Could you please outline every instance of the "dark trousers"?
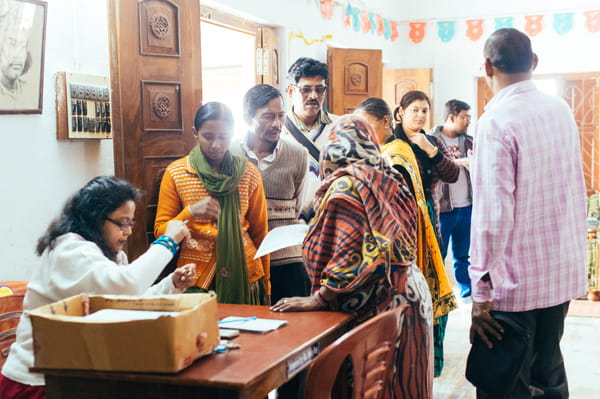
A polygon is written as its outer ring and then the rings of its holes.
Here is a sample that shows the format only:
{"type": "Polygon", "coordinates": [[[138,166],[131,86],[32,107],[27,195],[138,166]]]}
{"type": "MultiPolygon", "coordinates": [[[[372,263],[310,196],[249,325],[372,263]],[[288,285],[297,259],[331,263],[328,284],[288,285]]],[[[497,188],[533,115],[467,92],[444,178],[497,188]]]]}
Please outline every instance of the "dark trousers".
{"type": "Polygon", "coordinates": [[[272,266],[270,270],[271,276],[271,301],[273,305],[279,300],[285,297],[300,296],[308,296],[310,293],[310,285],[306,271],[302,262],[297,263],[292,263],[276,266],[272,266]]]}
{"type": "MultiPolygon", "coordinates": [[[[524,366],[514,388],[503,397],[512,399],[537,398],[556,399],[569,397],[567,379],[562,355],[559,344],[564,330],[564,322],[569,306],[568,302],[553,307],[522,312],[501,312],[517,321],[527,328],[530,334],[531,340],[529,344],[524,366]]],[[[477,389],[477,399],[494,399],[499,398],[492,393],[485,393],[477,389]]]]}
{"type": "Polygon", "coordinates": [[[454,262],[453,266],[455,279],[461,291],[461,297],[469,296],[471,292],[471,281],[468,273],[469,261],[471,220],[472,206],[454,208],[453,211],[440,213],[440,231],[442,239],[441,251],[442,257],[445,260],[447,254],[448,246],[451,239],[454,262]]]}
{"type": "MultiPolygon", "coordinates": [[[[271,267],[271,299],[273,304],[284,297],[301,296],[308,296],[310,293],[310,284],[303,263],[292,263],[271,267]]],[[[277,398],[282,399],[302,399],[303,395],[306,372],[303,371],[289,381],[277,389],[277,398]]]]}

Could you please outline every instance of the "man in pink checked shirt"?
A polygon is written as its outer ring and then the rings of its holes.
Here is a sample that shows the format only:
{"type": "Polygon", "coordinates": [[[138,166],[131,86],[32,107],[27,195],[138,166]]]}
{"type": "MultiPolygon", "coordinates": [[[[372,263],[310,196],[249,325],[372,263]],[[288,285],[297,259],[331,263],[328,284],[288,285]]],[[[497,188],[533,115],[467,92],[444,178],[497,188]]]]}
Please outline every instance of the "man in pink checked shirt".
{"type": "Polygon", "coordinates": [[[494,93],[476,127],[473,163],[471,167],[473,190],[472,245],[472,262],[469,271],[472,282],[472,323],[470,333],[471,342],[477,334],[489,348],[504,333],[502,326],[489,314],[493,309],[526,327],[530,336],[526,358],[514,386],[508,386],[504,396],[478,389],[477,398],[505,397],[512,398],[568,398],[568,386],[563,360],[559,345],[570,300],[586,293],[586,258],[585,191],[578,131],[571,111],[563,99],[540,92],[530,78],[539,58],[532,52],[530,39],[517,29],[508,28],[495,31],[484,45],[485,75],[488,84],[494,93]]]}

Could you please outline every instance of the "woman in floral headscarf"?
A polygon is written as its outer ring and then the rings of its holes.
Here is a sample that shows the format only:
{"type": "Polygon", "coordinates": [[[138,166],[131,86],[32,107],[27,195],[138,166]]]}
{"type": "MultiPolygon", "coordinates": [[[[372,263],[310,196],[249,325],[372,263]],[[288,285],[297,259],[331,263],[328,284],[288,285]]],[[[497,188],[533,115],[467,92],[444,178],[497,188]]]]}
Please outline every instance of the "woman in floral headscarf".
{"type": "Polygon", "coordinates": [[[433,373],[432,320],[433,320],[431,298],[425,278],[415,265],[417,236],[416,229],[417,218],[415,201],[402,176],[386,163],[380,153],[375,134],[366,121],[360,117],[348,115],[339,119],[331,130],[328,143],[321,155],[321,173],[323,182],[315,197],[316,214],[310,224],[310,228],[304,243],[304,259],[314,295],[281,299],[271,308],[276,311],[299,311],[332,310],[357,313],[357,322],[361,322],[382,312],[402,304],[407,304],[411,307],[406,314],[397,350],[398,371],[395,375],[394,388],[395,397],[431,398],[433,373]]]}

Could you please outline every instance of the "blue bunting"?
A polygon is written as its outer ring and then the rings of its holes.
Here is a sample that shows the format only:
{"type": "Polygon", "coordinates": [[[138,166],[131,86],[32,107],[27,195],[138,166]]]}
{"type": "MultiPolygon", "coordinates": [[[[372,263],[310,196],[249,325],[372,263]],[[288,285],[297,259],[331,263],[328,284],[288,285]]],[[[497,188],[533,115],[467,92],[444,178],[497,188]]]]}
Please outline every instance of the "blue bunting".
{"type": "Polygon", "coordinates": [[[558,14],[554,14],[554,20],[553,25],[554,29],[559,35],[563,35],[571,31],[573,27],[573,13],[562,13],[558,14]]]}
{"type": "Polygon", "coordinates": [[[442,21],[438,22],[438,35],[442,41],[443,42],[448,42],[453,39],[453,38],[455,34],[455,21],[442,21]]]}
{"type": "Polygon", "coordinates": [[[497,17],[496,19],[495,17],[496,30],[498,30],[504,28],[512,28],[513,26],[513,17],[497,17]]]}

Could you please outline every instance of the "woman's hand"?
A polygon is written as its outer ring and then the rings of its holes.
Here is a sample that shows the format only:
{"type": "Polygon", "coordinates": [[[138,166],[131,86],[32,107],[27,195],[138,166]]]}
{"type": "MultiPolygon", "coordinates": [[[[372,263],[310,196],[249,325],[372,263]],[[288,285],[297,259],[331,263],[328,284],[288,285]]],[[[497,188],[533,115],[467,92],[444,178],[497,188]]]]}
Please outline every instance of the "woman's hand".
{"type": "Polygon", "coordinates": [[[190,213],[193,217],[202,218],[209,218],[217,220],[221,212],[221,209],[218,200],[212,197],[208,197],[189,206],[190,213]]]}
{"type": "Polygon", "coordinates": [[[423,133],[418,132],[416,133],[410,133],[412,134],[407,133],[407,136],[411,143],[416,145],[425,152],[428,154],[428,155],[438,148],[431,144],[427,138],[423,133]]]}
{"type": "Polygon", "coordinates": [[[323,308],[322,304],[319,302],[315,296],[308,296],[306,297],[292,297],[280,299],[277,303],[269,309],[273,311],[284,312],[312,311],[319,310],[323,308]]]}
{"type": "Polygon", "coordinates": [[[184,222],[179,220],[172,220],[168,222],[165,234],[166,235],[172,238],[175,242],[179,243],[182,241],[191,237],[191,233],[184,222]]]}
{"type": "Polygon", "coordinates": [[[194,285],[196,281],[195,274],[195,264],[188,264],[176,269],[172,274],[172,278],[174,286],[178,289],[182,290],[186,288],[190,287],[194,285]]]}

